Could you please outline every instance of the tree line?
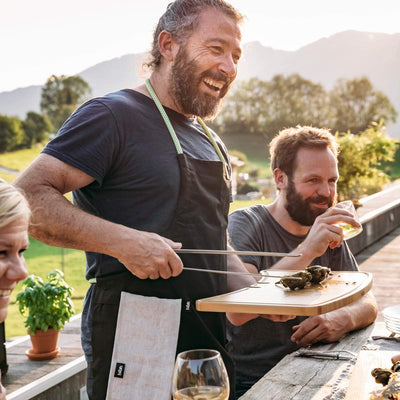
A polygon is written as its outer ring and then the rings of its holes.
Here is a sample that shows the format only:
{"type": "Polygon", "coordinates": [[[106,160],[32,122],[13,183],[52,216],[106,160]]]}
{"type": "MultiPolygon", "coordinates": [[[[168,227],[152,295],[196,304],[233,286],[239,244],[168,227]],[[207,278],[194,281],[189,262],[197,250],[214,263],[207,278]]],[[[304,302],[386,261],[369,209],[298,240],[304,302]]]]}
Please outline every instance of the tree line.
{"type": "Polygon", "coordinates": [[[235,134],[239,133],[245,135],[263,135],[268,143],[282,128],[300,125],[310,125],[327,128],[334,132],[344,132],[351,131],[354,135],[367,130],[371,123],[377,123],[381,121],[385,124],[396,121],[397,113],[393,105],[385,94],[375,89],[367,77],[363,77],[349,80],[339,79],[330,91],[326,91],[321,84],[315,83],[296,74],[287,76],[276,75],[269,81],[265,81],[255,78],[245,81],[238,82],[235,88],[227,97],[221,112],[213,122],[212,126],[219,133],[223,135],[235,134]]]}
{"type": "Polygon", "coordinates": [[[62,124],[75,109],[80,104],[90,96],[91,90],[87,82],[78,76],[67,76],[63,75],[59,76],[52,75],[46,82],[42,90],[40,106],[41,113],[29,111],[24,120],[14,116],[9,116],[0,114],[0,154],[25,148],[30,148],[37,143],[41,143],[48,140],[51,134],[56,132],[60,128],[62,124]]]}

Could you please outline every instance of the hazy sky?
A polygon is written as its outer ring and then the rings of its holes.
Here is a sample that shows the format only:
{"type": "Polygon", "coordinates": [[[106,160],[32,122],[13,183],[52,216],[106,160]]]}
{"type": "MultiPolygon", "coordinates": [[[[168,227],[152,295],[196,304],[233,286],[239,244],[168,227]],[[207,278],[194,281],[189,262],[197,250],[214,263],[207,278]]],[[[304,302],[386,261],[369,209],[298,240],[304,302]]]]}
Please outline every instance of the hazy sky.
{"type": "MultiPolygon", "coordinates": [[[[72,75],[97,63],[127,54],[148,51],[154,27],[170,0],[0,0],[0,42],[1,46],[0,81],[0,92],[35,84],[44,84],[49,75],[72,75]]],[[[400,33],[400,0],[230,0],[247,18],[243,31],[243,43],[258,40],[264,45],[283,50],[295,50],[320,38],[330,36],[337,32],[349,29],[372,32],[400,33]]]]}

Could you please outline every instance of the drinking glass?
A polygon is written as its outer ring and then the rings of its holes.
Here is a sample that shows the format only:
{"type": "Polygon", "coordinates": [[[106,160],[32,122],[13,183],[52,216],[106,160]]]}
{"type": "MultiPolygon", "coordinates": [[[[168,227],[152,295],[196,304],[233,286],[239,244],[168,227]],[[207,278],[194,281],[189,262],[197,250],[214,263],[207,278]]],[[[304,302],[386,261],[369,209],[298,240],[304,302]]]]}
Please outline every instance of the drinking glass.
{"type": "Polygon", "coordinates": [[[196,349],[183,352],[177,355],[173,376],[172,387],[173,400],[227,400],[229,396],[229,381],[225,366],[219,352],[215,350],[203,349],[196,349]]]}
{"type": "MultiPolygon", "coordinates": [[[[351,225],[344,222],[340,222],[334,225],[340,226],[343,230],[344,240],[347,240],[353,237],[354,237],[363,231],[363,229],[361,225],[361,223],[359,227],[355,227],[351,225]]],[[[360,221],[353,203],[351,200],[346,200],[348,201],[344,201],[337,203],[335,207],[344,209],[348,211],[353,214],[355,220],[359,223],[360,223],[360,221]]]]}

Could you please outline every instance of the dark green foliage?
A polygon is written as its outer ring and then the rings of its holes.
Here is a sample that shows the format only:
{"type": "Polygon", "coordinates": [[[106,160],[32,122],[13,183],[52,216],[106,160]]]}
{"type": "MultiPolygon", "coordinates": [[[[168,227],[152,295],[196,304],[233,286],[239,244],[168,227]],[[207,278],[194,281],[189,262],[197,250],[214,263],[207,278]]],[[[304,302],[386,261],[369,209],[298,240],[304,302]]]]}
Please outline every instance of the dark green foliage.
{"type": "Polygon", "coordinates": [[[354,135],[366,130],[372,122],[379,123],[380,120],[385,124],[396,121],[397,113],[387,96],[383,93],[374,89],[370,81],[365,77],[361,77],[363,78],[350,80],[339,79],[337,83],[330,93],[330,106],[332,115],[329,127],[335,132],[351,131],[354,135]]]}
{"type": "Polygon", "coordinates": [[[21,120],[16,117],[12,117],[3,115],[0,115],[0,153],[12,151],[18,149],[22,145],[24,138],[24,132],[21,120]]]}
{"type": "Polygon", "coordinates": [[[25,324],[31,334],[34,334],[37,329],[46,331],[50,328],[57,330],[61,330],[73,314],[73,305],[71,300],[72,288],[64,281],[62,271],[55,270],[46,275],[48,282],[45,283],[39,276],[31,275],[23,281],[23,291],[17,295],[17,301],[21,314],[26,317],[25,324]]]}
{"type": "Polygon", "coordinates": [[[350,80],[339,79],[333,89],[328,93],[321,85],[305,79],[296,73],[286,77],[282,75],[275,75],[271,81],[265,81],[255,78],[245,81],[239,82],[227,98],[221,113],[211,125],[218,133],[227,136],[234,134],[265,136],[267,143],[281,130],[285,128],[300,125],[309,125],[328,128],[334,132],[338,131],[345,132],[349,130],[355,134],[365,131],[371,123],[381,121],[385,124],[396,121],[397,113],[387,96],[381,92],[374,89],[370,81],[366,77],[350,80]]]}
{"type": "Polygon", "coordinates": [[[390,182],[390,177],[380,168],[382,161],[392,161],[396,150],[396,141],[387,137],[384,132],[382,123],[378,124],[373,124],[367,129],[358,135],[354,135],[350,132],[344,133],[337,133],[336,136],[340,146],[339,165],[340,178],[337,187],[338,197],[339,201],[350,199],[356,202],[362,197],[379,191],[385,183],[390,182]]]}
{"type": "Polygon", "coordinates": [[[41,104],[40,102],[41,111],[49,117],[55,129],[58,130],[64,122],[75,109],[89,97],[91,90],[87,82],[78,76],[67,76],[63,75],[59,76],[52,75],[47,81],[42,90],[41,104]]]}
{"type": "Polygon", "coordinates": [[[325,125],[327,118],[327,95],[320,84],[316,84],[296,74],[286,77],[277,74],[271,81],[264,81],[254,77],[248,81],[239,82],[234,90],[226,100],[222,111],[213,124],[219,133],[224,134],[242,133],[244,135],[262,135],[269,141],[277,134],[280,129],[301,124],[325,125]]]}
{"type": "Polygon", "coordinates": [[[23,127],[25,134],[23,145],[24,148],[31,148],[34,144],[42,142],[49,139],[49,135],[54,130],[49,118],[45,115],[40,114],[35,112],[28,112],[26,117],[23,123],[23,127]]]}

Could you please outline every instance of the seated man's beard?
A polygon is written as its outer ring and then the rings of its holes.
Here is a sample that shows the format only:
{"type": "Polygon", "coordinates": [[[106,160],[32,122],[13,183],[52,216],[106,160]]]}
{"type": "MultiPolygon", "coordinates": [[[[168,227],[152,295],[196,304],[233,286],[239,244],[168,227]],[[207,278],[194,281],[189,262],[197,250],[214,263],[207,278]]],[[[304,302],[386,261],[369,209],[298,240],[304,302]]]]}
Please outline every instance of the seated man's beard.
{"type": "Polygon", "coordinates": [[[312,209],[309,203],[318,203],[327,202],[329,207],[331,207],[335,201],[331,197],[317,196],[309,198],[303,200],[300,194],[296,190],[292,180],[289,181],[286,193],[286,198],[287,202],[285,207],[289,214],[292,219],[297,222],[304,226],[311,226],[319,215],[323,214],[327,210],[321,209],[312,209]]]}

